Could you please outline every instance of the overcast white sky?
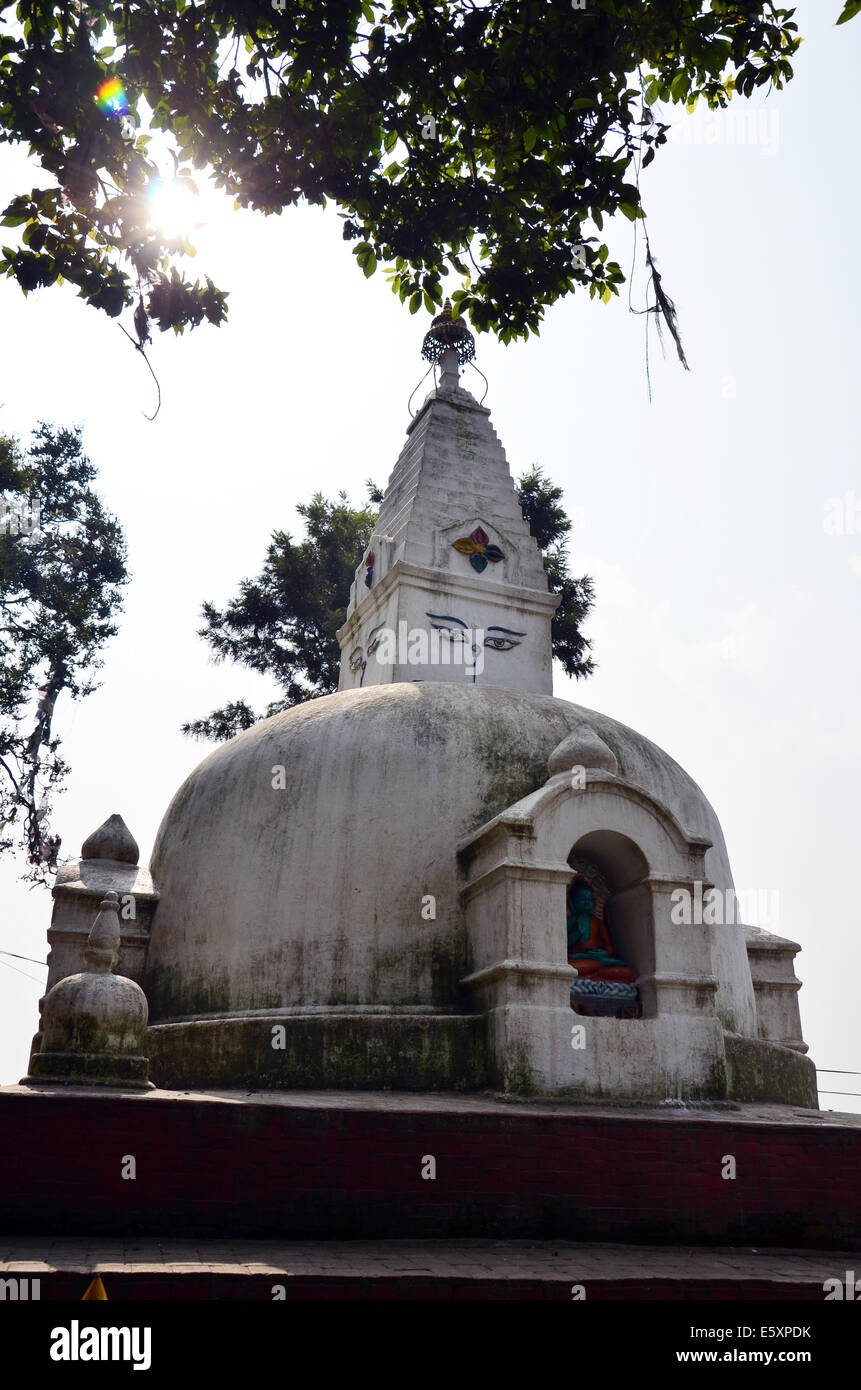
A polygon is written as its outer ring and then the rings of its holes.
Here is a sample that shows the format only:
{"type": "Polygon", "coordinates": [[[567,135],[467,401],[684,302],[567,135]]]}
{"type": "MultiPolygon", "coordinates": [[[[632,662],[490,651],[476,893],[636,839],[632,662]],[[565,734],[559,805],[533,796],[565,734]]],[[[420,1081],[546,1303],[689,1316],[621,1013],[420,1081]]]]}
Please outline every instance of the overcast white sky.
{"type": "MultiPolygon", "coordinates": [[[[859,851],[861,519],[839,536],[824,531],[826,502],[860,492],[858,395],[861,376],[856,87],[861,53],[861,20],[836,30],[837,0],[800,0],[797,77],[784,92],[736,106],[749,114],[742,140],[737,117],[685,116],[688,135],[662,151],[642,180],[652,248],[679,314],[691,375],[651,337],[652,404],[647,399],[643,320],[628,313],[627,290],[607,308],[580,295],[550,310],[540,339],[504,348],[481,335],[477,362],[491,383],[487,402],[515,476],[537,461],[564,487],[567,507],[583,519],[573,542],[574,570],[593,574],[598,597],[588,629],[600,669],[585,683],[556,676],[556,694],[622,719],[668,750],[699,782],[721,817],[738,888],[779,894],[780,920],[760,924],[801,943],[802,1021],[817,1067],[861,1072],[857,1019],[861,969],[861,910],[852,878],[859,851]]],[[[366,477],[385,483],[403,442],[410,393],[426,368],[418,355],[428,316],[409,317],[379,273],[365,281],[348,252],[335,211],[295,210],[273,219],[242,213],[216,197],[194,267],[231,291],[228,326],[158,339],[151,356],[162,385],[163,407],[152,425],[153,383],[118,327],[63,288],[24,297],[13,283],[0,282],[0,428],[26,435],[38,419],[81,424],[102,495],[127,530],[132,574],[119,636],[107,648],[100,690],[80,705],[59,702],[55,722],[73,771],[55,819],[67,858],[112,811],[123,814],[147,859],[158,824],[175,790],[208,749],[182,738],[179,724],[239,696],[261,705],[276,694],[265,680],[211,662],[195,632],[203,599],[224,603],[260,566],[271,529],[301,530],[294,508],[317,488],[363,500],[366,477]]],[[[0,1085],[24,1073],[45,968],[0,955],[0,1085]]],[[[0,866],[0,949],[44,960],[51,899],[18,883],[16,865],[0,866]]],[[[0,146],[0,204],[31,183],[23,154],[0,146]]],[[[621,218],[610,232],[610,249],[627,271],[632,255],[632,226],[621,218]]],[[[861,1076],[823,1076],[823,1090],[861,1092],[861,1076]]],[[[823,1108],[861,1111],[861,1098],[822,1095],[823,1108]]],[[[643,305],[642,273],[633,288],[635,307],[643,305]]]]}

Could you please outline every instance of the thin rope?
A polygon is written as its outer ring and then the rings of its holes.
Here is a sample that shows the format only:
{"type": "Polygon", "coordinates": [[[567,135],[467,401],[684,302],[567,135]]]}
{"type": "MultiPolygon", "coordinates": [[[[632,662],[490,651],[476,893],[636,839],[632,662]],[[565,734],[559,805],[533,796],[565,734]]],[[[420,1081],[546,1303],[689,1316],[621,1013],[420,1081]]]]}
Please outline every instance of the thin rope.
{"type": "Polygon", "coordinates": [[[649,343],[649,331],[650,323],[648,301],[648,283],[647,281],[646,292],[645,329],[645,359],[647,383],[648,399],[650,406],[652,403],[652,396],[650,374],[649,343]]]}
{"type": "MultiPolygon", "coordinates": [[[[633,285],[633,279],[636,266],[636,258],[638,243],[638,225],[639,219],[635,219],[633,226],[633,243],[631,269],[629,276],[629,285],[628,298],[630,311],[634,312],[632,303],[633,285]]],[[[635,184],[640,194],[640,176],[642,164],[642,146],[641,143],[638,147],[635,175],[635,184]]],[[[637,73],[640,81],[641,101],[641,115],[645,113],[645,98],[643,90],[643,82],[641,69],[638,64],[637,73]]]]}
{"type": "Polygon", "coordinates": [[[485,391],[479,403],[481,406],[489,390],[489,384],[487,379],[474,362],[470,361],[469,365],[473,367],[483,379],[485,383],[485,391]]]}
{"type": "Polygon", "coordinates": [[[411,403],[413,398],[425,380],[427,376],[435,367],[435,363],[432,363],[411,394],[408,401],[408,412],[413,419],[415,416],[411,409],[411,403]]]}
{"type": "Polygon", "coordinates": [[[145,411],[141,411],[147,421],[153,422],[157,416],[161,408],[161,394],[160,385],[151,365],[147,357],[142,344],[135,341],[123,326],[119,324],[121,330],[132,344],[136,351],[140,353],[152,377],[157,389],[157,405],[156,410],[152,416],[146,415],[145,411]]]}

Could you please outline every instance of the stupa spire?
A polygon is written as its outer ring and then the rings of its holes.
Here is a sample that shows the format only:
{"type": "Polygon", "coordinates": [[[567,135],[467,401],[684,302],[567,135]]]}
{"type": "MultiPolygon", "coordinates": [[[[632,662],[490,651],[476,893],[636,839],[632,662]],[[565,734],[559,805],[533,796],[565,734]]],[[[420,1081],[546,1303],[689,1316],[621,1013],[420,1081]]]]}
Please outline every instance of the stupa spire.
{"type": "Polygon", "coordinates": [[[481,682],[552,694],[550,624],[559,600],[550,592],[540,550],[526,523],[503,448],[490,422],[489,413],[460,383],[459,369],[476,355],[473,335],[448,301],[423,339],[422,356],[440,369],[439,380],[408,427],[408,438],[390,478],[373,535],[356,572],[345,624],[338,634],[342,652],[340,690],[399,681],[481,682]]]}

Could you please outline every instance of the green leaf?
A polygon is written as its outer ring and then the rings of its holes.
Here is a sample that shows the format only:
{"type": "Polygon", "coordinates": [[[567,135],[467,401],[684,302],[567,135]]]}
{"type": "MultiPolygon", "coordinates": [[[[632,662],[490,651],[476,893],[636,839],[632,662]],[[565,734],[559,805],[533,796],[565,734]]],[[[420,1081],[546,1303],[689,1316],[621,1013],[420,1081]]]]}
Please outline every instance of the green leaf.
{"type": "Polygon", "coordinates": [[[417,291],[411,296],[409,304],[409,310],[411,314],[415,314],[421,306],[422,302],[422,291],[417,291]]]}
{"type": "Polygon", "coordinates": [[[527,152],[531,152],[536,143],[538,131],[533,127],[529,127],[524,133],[523,140],[524,146],[527,152]]]}
{"type": "Polygon", "coordinates": [[[362,264],[363,271],[366,278],[369,278],[375,271],[377,264],[376,256],[370,251],[362,264]]]}
{"type": "Polygon", "coordinates": [[[644,95],[646,103],[651,105],[659,100],[662,86],[662,79],[658,76],[653,76],[648,78],[644,86],[644,95]]]}
{"type": "Polygon", "coordinates": [[[836,22],[839,25],[847,22],[861,13],[861,0],[846,0],[845,8],[836,22]]]}
{"type": "Polygon", "coordinates": [[[41,224],[36,222],[29,223],[24,232],[22,238],[23,243],[29,246],[32,250],[37,251],[41,250],[45,240],[47,228],[41,224]]]}

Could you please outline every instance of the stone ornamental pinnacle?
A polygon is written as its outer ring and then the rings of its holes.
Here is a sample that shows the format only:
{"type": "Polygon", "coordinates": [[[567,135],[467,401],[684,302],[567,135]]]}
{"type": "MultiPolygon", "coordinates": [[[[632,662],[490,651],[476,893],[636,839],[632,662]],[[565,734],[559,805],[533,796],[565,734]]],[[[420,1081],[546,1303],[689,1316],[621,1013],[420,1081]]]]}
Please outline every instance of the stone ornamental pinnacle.
{"type": "Polygon", "coordinates": [[[422,356],[439,369],[439,380],[408,428],[408,438],[390,478],[374,532],[356,572],[345,624],[338,633],[341,655],[340,691],[392,683],[437,681],[493,685],[551,694],[551,622],[559,600],[550,591],[540,551],[527,526],[504,452],[485,409],[460,383],[460,367],[474,358],[473,336],[447,303],[423,341],[422,356]]]}
{"type": "Polygon", "coordinates": [[[109,891],[102,901],[84,950],[84,972],[64,977],[50,989],[42,1002],[41,1048],[32,1055],[26,1084],[98,1086],[140,1090],[150,1089],[144,1035],[149,1014],[144,991],[132,980],[113,973],[118,963],[121,937],[117,894],[109,891]]]}

